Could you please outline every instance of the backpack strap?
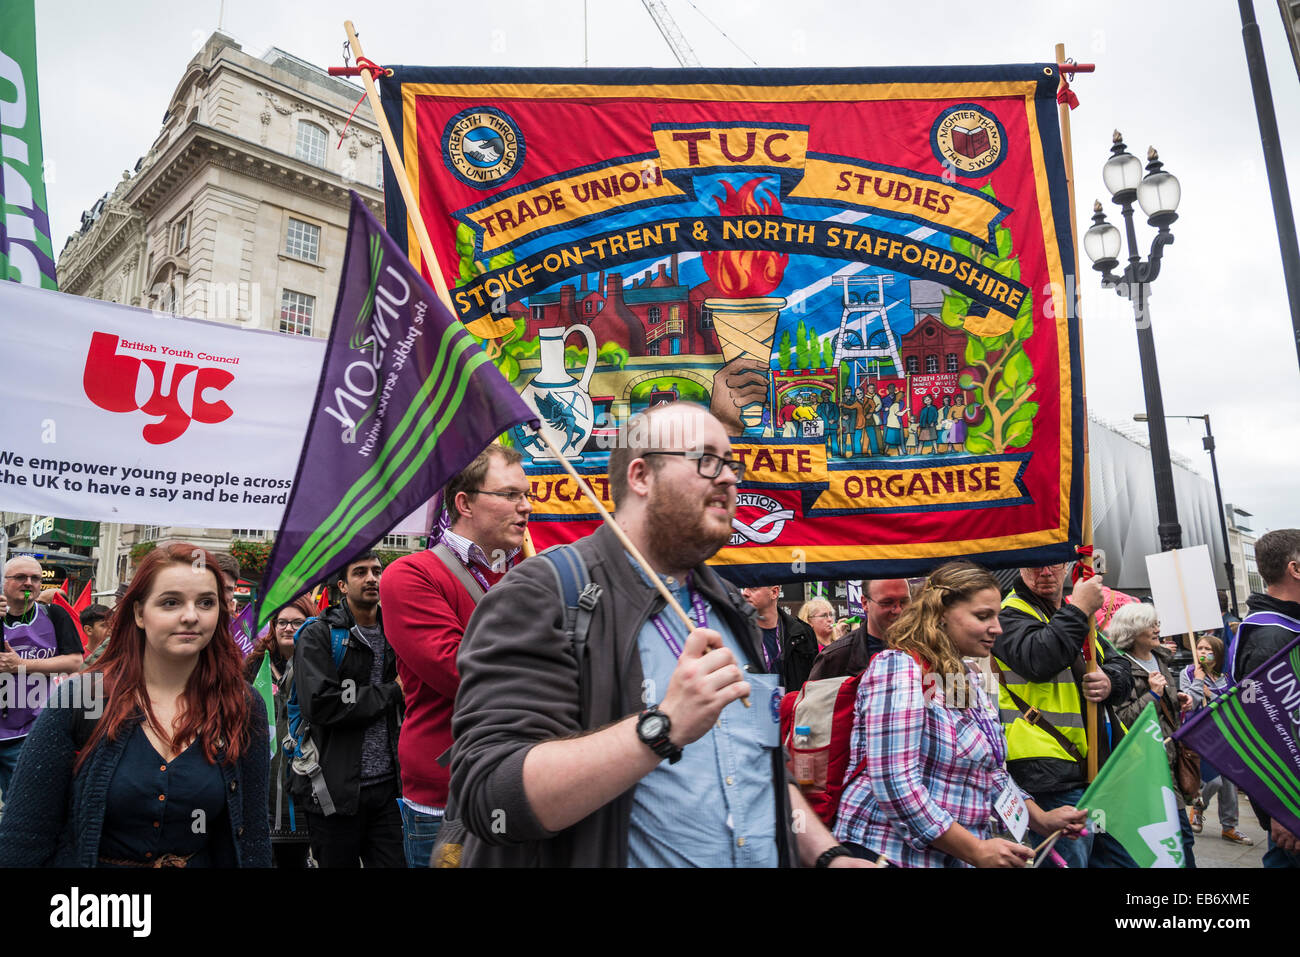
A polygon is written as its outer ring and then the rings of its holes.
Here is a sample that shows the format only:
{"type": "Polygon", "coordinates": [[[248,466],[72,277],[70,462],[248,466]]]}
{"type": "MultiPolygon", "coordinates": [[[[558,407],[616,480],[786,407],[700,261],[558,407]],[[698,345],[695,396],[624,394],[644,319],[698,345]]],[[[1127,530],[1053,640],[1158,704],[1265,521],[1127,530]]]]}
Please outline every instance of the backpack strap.
{"type": "Polygon", "coordinates": [[[349,641],[349,631],[344,628],[330,628],[332,656],[336,669],[340,667],[345,656],[349,641]]]}
{"type": "MultiPolygon", "coordinates": [[[[308,778],[312,794],[318,802],[325,817],[335,814],[336,807],[328,790],[319,760],[319,754],[311,735],[311,724],[304,719],[300,719],[295,742],[298,751],[291,763],[291,770],[308,778]],[[307,748],[302,747],[305,741],[307,748]]],[[[341,666],[350,642],[348,629],[340,627],[330,627],[331,657],[337,670],[341,666]]],[[[313,621],[318,618],[310,618],[300,629],[313,621]]],[[[296,703],[296,686],[291,691],[296,703]]]]}
{"type": "Polygon", "coordinates": [[[580,721],[585,726],[588,709],[586,698],[590,683],[588,676],[587,638],[594,610],[603,592],[602,588],[591,580],[587,567],[580,553],[571,545],[559,545],[540,553],[539,557],[545,558],[552,570],[565,606],[565,634],[579,668],[580,694],[580,721]]]}
{"type": "Polygon", "coordinates": [[[996,659],[990,656],[990,662],[1000,684],[1024,719],[1032,727],[1037,727],[1049,735],[1076,762],[1083,763],[1085,759],[1071,742],[1043,716],[1037,708],[1033,708],[1008,685],[1002,670],[997,663],[996,659]]]}
{"type": "Polygon", "coordinates": [[[481,600],[485,593],[482,587],[468,572],[456,554],[445,543],[440,541],[431,548],[430,552],[441,561],[456,579],[466,590],[475,606],[481,600]]]}

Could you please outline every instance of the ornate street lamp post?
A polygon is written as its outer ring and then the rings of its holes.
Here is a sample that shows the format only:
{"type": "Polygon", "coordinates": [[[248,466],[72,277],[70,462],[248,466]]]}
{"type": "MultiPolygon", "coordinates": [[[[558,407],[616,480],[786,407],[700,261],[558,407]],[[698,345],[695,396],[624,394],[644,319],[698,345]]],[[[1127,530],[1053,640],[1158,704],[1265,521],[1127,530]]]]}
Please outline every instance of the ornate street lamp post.
{"type": "Polygon", "coordinates": [[[1158,276],[1163,248],[1175,240],[1168,228],[1176,219],[1181,190],[1177,178],[1163,169],[1155,148],[1149,150],[1145,177],[1139,160],[1128,152],[1119,132],[1115,131],[1112,155],[1103,166],[1103,179],[1125,221],[1129,258],[1123,272],[1117,276],[1113,271],[1119,263],[1121,237],[1118,229],[1107,222],[1100,202],[1095,202],[1093,224],[1084,235],[1084,249],[1101,275],[1103,288],[1111,288],[1133,303],[1144,388],[1155,484],[1160,546],[1163,551],[1181,547],[1181,530],[1178,522],[1172,472],[1155,349],[1147,303],[1150,295],[1149,284],[1158,276]],[[1141,260],[1134,224],[1134,199],[1148,217],[1148,224],[1157,228],[1146,261],[1141,260]]]}

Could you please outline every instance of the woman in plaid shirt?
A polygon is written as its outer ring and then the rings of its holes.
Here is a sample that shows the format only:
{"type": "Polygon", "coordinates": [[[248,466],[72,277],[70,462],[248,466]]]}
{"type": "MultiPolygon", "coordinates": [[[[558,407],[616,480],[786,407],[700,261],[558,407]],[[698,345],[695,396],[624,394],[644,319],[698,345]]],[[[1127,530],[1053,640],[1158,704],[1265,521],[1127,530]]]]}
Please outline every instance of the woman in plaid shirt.
{"type": "Polygon", "coordinates": [[[1030,847],[994,836],[994,802],[1007,788],[1022,794],[1032,829],[1046,835],[1062,829],[1071,838],[1083,829],[1087,814],[1069,806],[1046,813],[1016,789],[1005,768],[1006,743],[995,713],[990,707],[978,672],[965,666],[962,657],[987,657],[999,633],[1000,592],[996,581],[984,568],[960,561],[935,569],[914,601],[887,634],[889,649],[877,655],[860,683],[849,767],[857,768],[865,761],[864,771],[845,788],[834,831],[840,841],[859,845],[902,867],[1011,867],[1024,865],[1033,857],[1030,847]]]}

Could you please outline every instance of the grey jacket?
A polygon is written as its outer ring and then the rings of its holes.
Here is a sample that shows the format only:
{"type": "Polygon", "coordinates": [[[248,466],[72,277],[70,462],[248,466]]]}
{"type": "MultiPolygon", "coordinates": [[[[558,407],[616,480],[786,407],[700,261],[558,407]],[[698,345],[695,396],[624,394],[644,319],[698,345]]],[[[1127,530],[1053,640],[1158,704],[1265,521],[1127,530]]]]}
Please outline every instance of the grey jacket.
{"type": "MultiPolygon", "coordinates": [[[[454,716],[449,815],[456,814],[467,828],[461,866],[625,866],[634,787],[563,832],[549,832],[537,821],[525,795],[522,774],[525,757],[534,745],[603,727],[642,710],[642,674],[637,638],[643,624],[665,606],[661,597],[640,578],[615,536],[605,527],[576,543],[593,579],[603,590],[588,632],[585,722],[580,722],[579,669],[563,630],[563,606],[547,561],[535,557],[518,565],[480,601],[466,630],[457,661],[461,679],[454,716]]],[[[695,568],[694,585],[728,624],[753,661],[761,661],[752,607],[705,565],[695,568]]],[[[774,749],[772,757],[780,862],[785,867],[796,859],[786,774],[781,749],[774,749]]]]}

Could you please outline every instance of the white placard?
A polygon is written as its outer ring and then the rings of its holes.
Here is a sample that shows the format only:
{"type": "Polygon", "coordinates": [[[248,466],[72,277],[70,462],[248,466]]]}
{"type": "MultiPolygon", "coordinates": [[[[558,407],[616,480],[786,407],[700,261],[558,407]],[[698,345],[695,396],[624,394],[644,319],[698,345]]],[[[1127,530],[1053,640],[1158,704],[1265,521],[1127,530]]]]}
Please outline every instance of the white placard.
{"type": "Polygon", "coordinates": [[[0,320],[4,333],[4,373],[0,377],[0,508],[73,519],[214,528],[278,528],[294,478],[325,352],[325,340],[247,330],[227,324],[162,316],[147,311],[0,281],[0,320]]]}
{"type": "Polygon", "coordinates": [[[1028,817],[1027,808],[1016,785],[1012,783],[1007,786],[995,801],[994,808],[997,815],[1003,824],[1017,842],[1022,840],[1028,828],[1028,817]]]}
{"type": "Polygon", "coordinates": [[[1222,628],[1222,619],[1208,545],[1192,547],[1145,556],[1153,600],[1160,618],[1161,636],[1185,635],[1190,632],[1222,628]]]}

